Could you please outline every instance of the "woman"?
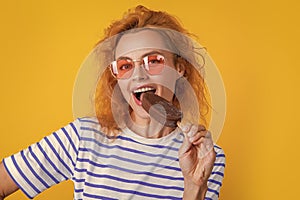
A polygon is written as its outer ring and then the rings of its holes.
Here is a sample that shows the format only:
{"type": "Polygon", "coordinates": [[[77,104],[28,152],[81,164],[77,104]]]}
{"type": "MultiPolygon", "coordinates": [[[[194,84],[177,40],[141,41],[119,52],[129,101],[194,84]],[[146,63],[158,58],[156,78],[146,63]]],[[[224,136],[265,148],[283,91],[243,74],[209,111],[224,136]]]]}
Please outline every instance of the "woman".
{"type": "Polygon", "coordinates": [[[3,198],[20,188],[30,199],[44,190],[64,180],[72,179],[74,183],[74,199],[207,199],[218,199],[224,173],[225,159],[222,149],[213,143],[210,133],[199,123],[206,124],[205,115],[208,111],[208,104],[205,98],[205,87],[203,79],[197,68],[201,69],[202,64],[197,57],[203,58],[196,50],[194,45],[188,37],[188,32],[182,28],[175,18],[163,12],[156,12],[138,5],[134,10],[130,11],[120,20],[113,23],[106,31],[106,36],[96,47],[94,53],[101,63],[105,67],[99,77],[95,92],[95,117],[80,118],[43,139],[39,142],[16,154],[4,159],[0,166],[0,180],[0,194],[3,198]],[[169,101],[182,111],[184,117],[177,127],[166,126],[164,122],[158,120],[150,113],[146,112],[142,105],[143,97],[145,92],[153,93],[169,101]],[[197,104],[195,109],[193,102],[197,104]]]}

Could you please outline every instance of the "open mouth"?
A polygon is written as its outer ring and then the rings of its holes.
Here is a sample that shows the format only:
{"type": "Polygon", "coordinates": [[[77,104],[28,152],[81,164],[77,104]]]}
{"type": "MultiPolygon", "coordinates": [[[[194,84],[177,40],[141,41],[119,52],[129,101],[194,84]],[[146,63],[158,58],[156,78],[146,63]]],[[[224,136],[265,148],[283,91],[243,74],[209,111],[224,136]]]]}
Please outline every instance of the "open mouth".
{"type": "Polygon", "coordinates": [[[151,87],[142,87],[144,88],[140,88],[133,91],[133,94],[138,101],[141,101],[141,97],[143,93],[147,92],[151,92],[155,93],[156,91],[156,89],[151,87]]]}

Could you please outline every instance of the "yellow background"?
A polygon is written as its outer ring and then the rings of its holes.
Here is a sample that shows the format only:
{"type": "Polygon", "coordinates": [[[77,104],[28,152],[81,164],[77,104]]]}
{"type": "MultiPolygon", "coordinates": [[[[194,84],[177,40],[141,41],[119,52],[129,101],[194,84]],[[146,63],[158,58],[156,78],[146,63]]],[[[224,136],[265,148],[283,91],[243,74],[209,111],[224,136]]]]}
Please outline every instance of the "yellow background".
{"type": "MultiPolygon", "coordinates": [[[[72,115],[72,86],[81,63],[102,35],[103,29],[114,19],[120,18],[126,10],[138,4],[142,4],[154,9],[161,9],[177,16],[187,29],[199,36],[199,42],[208,48],[209,52],[218,66],[223,77],[227,93],[227,115],[223,132],[218,142],[225,150],[227,158],[225,178],[221,192],[221,200],[298,199],[300,173],[299,172],[300,123],[299,116],[299,75],[300,69],[299,38],[300,34],[299,13],[300,7],[298,1],[258,0],[247,1],[239,0],[213,1],[205,0],[191,0],[175,1],[161,0],[79,1],[62,1],[14,0],[6,1],[2,0],[0,7],[0,113],[1,136],[0,141],[0,159],[24,148],[73,120],[72,115]]],[[[64,182],[40,194],[36,199],[72,199],[73,194],[71,182],[64,182]]],[[[11,200],[26,199],[20,191],[6,199],[11,200]]]]}

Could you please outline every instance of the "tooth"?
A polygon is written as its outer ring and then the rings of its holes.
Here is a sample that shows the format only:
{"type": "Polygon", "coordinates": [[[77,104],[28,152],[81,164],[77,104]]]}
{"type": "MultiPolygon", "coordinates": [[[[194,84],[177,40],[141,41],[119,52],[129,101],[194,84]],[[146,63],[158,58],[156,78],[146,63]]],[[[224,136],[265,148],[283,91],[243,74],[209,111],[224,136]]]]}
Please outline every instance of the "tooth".
{"type": "Polygon", "coordinates": [[[154,90],[153,88],[146,87],[144,88],[137,89],[132,92],[136,93],[143,92],[154,90]]]}

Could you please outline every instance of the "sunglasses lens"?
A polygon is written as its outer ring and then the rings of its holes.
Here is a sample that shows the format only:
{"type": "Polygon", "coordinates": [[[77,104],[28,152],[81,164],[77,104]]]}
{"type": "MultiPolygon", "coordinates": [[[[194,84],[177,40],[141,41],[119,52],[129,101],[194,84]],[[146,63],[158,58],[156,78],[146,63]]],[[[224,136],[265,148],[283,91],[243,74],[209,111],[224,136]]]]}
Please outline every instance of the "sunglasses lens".
{"type": "MultiPolygon", "coordinates": [[[[147,61],[148,61],[145,65],[146,70],[147,70],[150,75],[156,75],[161,73],[165,65],[165,60],[163,56],[155,54],[156,55],[150,55],[146,57],[147,61]]],[[[146,63],[145,61],[145,57],[144,60],[145,63],[146,63]]]]}
{"type": "Polygon", "coordinates": [[[134,64],[132,60],[128,59],[118,59],[117,61],[113,61],[110,65],[110,68],[113,75],[118,79],[124,79],[129,78],[132,74],[134,68],[134,64]]]}
{"type": "Polygon", "coordinates": [[[144,67],[148,74],[153,75],[157,75],[161,73],[165,65],[165,60],[164,56],[157,54],[152,54],[147,56],[146,56],[141,60],[143,61],[134,61],[130,59],[126,58],[122,58],[112,62],[110,66],[113,75],[118,79],[125,79],[130,78],[134,70],[135,66],[134,62],[143,62],[140,64],[144,67]]]}

